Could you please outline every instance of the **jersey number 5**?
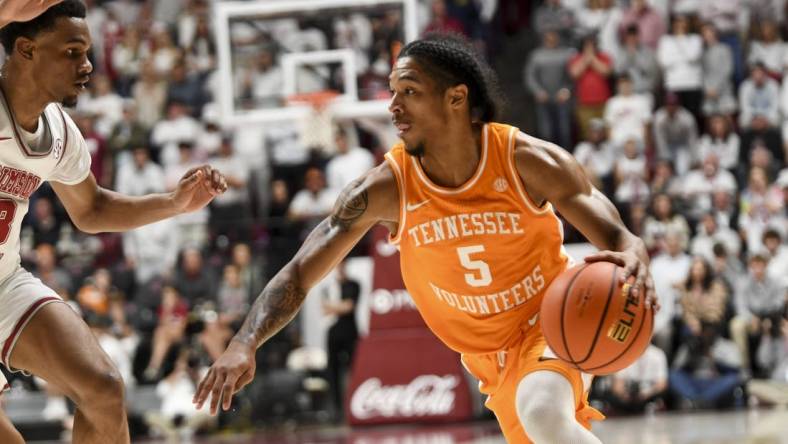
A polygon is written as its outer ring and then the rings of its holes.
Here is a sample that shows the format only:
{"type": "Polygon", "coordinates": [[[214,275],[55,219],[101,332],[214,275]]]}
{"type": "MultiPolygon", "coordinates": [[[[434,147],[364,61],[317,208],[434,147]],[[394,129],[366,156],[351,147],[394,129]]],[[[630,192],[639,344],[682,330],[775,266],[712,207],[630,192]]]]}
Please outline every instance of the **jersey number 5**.
{"type": "Polygon", "coordinates": [[[8,239],[9,234],[11,230],[17,207],[16,201],[9,199],[0,199],[0,244],[4,244],[8,239]]]}
{"type": "Polygon", "coordinates": [[[487,263],[481,260],[473,260],[470,255],[486,251],[483,245],[471,245],[473,246],[459,247],[457,250],[461,264],[468,270],[473,270],[473,273],[465,273],[464,277],[466,281],[470,286],[477,287],[487,286],[492,282],[492,278],[490,269],[487,263]]]}

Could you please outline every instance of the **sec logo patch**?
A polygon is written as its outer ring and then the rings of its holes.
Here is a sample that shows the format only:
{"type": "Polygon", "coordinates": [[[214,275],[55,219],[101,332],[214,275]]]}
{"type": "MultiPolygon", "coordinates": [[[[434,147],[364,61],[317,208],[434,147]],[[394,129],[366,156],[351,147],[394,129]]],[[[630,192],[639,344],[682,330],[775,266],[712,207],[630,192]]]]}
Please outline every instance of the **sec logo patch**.
{"type": "Polygon", "coordinates": [[[508,188],[508,182],[504,177],[500,176],[494,181],[493,186],[496,192],[503,192],[507,190],[508,188]]]}
{"type": "Polygon", "coordinates": [[[60,159],[61,156],[63,151],[63,144],[61,139],[57,139],[54,146],[53,155],[55,159],[60,159]]]}

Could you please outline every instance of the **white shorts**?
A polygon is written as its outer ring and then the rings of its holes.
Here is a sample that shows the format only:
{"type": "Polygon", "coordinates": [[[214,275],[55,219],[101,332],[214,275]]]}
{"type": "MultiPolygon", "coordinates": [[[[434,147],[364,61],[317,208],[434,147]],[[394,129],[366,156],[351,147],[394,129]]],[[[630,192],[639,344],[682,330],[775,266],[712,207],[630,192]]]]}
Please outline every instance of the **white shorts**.
{"type": "MultiPolygon", "coordinates": [[[[36,312],[48,303],[55,302],[63,302],[56,292],[44,284],[29,272],[19,267],[0,283],[0,363],[13,373],[18,371],[9,366],[9,360],[17,340],[27,324],[36,312]]],[[[0,372],[0,390],[4,391],[9,388],[6,378],[0,372]]]]}

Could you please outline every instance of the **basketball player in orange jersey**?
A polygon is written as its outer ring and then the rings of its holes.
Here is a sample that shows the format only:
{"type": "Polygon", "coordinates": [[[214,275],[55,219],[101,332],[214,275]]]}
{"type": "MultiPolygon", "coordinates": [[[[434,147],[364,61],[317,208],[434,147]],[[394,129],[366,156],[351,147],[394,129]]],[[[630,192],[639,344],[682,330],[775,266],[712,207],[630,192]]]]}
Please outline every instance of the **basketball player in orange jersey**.
{"type": "MultiPolygon", "coordinates": [[[[0,72],[0,361],[8,370],[29,372],[42,378],[70,397],[77,407],[74,421],[73,440],[80,443],[119,443],[130,442],[124,402],[124,385],[117,370],[80,317],[52,290],[20,266],[19,234],[30,196],[44,181],[49,181],[76,226],[87,232],[128,230],[185,212],[202,208],[227,188],[223,176],[206,165],[186,172],[173,193],[130,197],[99,187],[90,170],[91,159],[86,143],[76,126],[60,105],[74,106],[93,69],[87,56],[91,40],[85,20],[85,6],[79,0],[65,0],[35,17],[36,1],[32,9],[16,8],[22,18],[34,18],[27,22],[13,22],[0,29],[0,40],[7,55],[0,72]]],[[[0,443],[20,443],[24,440],[4,414],[0,414],[0,443]]],[[[8,388],[5,378],[0,374],[0,388],[8,388]]],[[[7,0],[20,6],[19,0],[7,0]]]]}
{"type": "Polygon", "coordinates": [[[402,141],[386,154],[386,161],[348,186],[338,199],[332,214],[315,228],[293,259],[271,280],[255,303],[240,330],[200,383],[194,400],[200,407],[210,395],[210,411],[229,408],[233,394],[252,380],[255,370],[255,350],[293,318],[311,287],[321,280],[376,223],[390,229],[390,241],[400,249],[403,280],[427,324],[442,341],[461,354],[463,363],[481,382],[481,391],[488,395],[486,405],[494,411],[509,443],[599,443],[590,430],[590,420],[603,417],[587,405],[586,392],[591,379],[558,359],[546,347],[537,318],[545,288],[571,261],[562,249],[562,227],[554,207],[603,251],[590,257],[587,261],[610,261],[624,267],[640,297],[649,297],[649,307],[655,303],[647,268],[648,258],[643,242],[628,231],[610,201],[592,187],[575,158],[559,147],[527,135],[512,127],[492,122],[497,112],[492,72],[463,41],[438,35],[404,46],[390,75],[392,116],[402,141]]]}

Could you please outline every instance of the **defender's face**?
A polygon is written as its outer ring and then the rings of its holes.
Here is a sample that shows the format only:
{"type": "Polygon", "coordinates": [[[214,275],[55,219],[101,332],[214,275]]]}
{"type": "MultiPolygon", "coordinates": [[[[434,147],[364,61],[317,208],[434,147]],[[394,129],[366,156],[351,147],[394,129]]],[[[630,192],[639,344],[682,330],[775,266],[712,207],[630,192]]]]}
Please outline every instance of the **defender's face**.
{"type": "Polygon", "coordinates": [[[426,140],[430,137],[440,137],[440,132],[446,120],[442,94],[437,93],[437,86],[412,57],[401,57],[396,63],[389,78],[392,96],[389,110],[392,114],[393,123],[398,130],[398,136],[403,140],[406,150],[409,154],[419,156],[423,154],[426,140]]]}
{"type": "Polygon", "coordinates": [[[42,94],[47,94],[52,102],[60,102],[64,105],[71,107],[76,105],[78,96],[85,88],[93,68],[88,58],[88,52],[92,43],[85,19],[60,17],[56,20],[53,30],[42,32],[33,40],[34,44],[31,61],[34,65],[35,81],[42,94]]]}

